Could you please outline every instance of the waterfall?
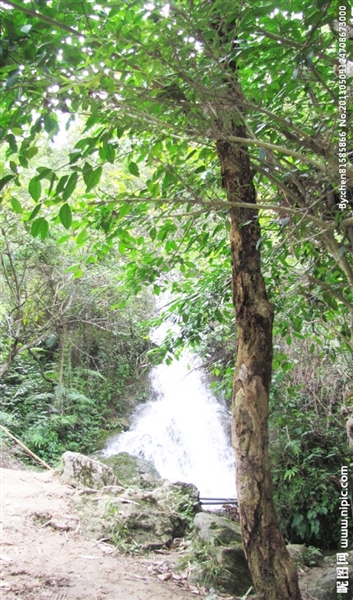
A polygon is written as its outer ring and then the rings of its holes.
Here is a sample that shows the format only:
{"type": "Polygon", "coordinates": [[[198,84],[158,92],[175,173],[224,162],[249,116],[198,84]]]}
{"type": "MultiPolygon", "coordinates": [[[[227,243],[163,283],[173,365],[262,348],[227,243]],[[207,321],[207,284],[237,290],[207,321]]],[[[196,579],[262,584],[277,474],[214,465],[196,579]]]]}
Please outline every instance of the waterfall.
{"type": "MultiPolygon", "coordinates": [[[[218,401],[210,391],[203,372],[199,367],[197,357],[186,349],[178,360],[174,360],[171,365],[161,364],[152,368],[150,373],[151,391],[151,399],[136,409],[133,415],[131,429],[108,440],[104,452],[104,456],[111,456],[120,452],[127,452],[153,462],[162,477],[174,482],[179,481],[195,484],[203,497],[236,498],[234,454],[230,441],[230,414],[224,405],[218,401]]],[[[158,331],[154,339],[160,337],[162,331],[158,331]]]]}

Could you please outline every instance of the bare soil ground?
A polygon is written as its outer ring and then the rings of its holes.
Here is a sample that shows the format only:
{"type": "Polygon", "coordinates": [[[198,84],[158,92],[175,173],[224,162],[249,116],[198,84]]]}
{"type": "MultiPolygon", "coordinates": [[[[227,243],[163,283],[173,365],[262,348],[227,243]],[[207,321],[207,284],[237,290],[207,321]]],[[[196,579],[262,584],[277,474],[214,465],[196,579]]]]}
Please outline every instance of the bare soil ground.
{"type": "Polygon", "coordinates": [[[193,588],[171,571],[168,555],[156,555],[144,557],[132,557],[119,555],[111,545],[84,537],[80,530],[80,521],[72,500],[75,490],[62,482],[54,471],[39,472],[15,468],[1,468],[1,539],[0,562],[1,568],[0,599],[5,600],[192,600],[206,596],[205,590],[193,588]]]}

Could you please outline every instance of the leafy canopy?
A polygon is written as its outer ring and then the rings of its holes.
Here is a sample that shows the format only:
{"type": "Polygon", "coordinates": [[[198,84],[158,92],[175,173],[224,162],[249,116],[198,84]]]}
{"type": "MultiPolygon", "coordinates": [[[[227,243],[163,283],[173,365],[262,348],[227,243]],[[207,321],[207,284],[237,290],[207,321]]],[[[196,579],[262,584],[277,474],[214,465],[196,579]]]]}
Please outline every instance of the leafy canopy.
{"type": "MultiPolygon", "coordinates": [[[[189,271],[187,252],[199,252],[214,262],[227,237],[219,233],[228,210],[214,145],[218,138],[248,146],[259,196],[254,218],[259,214],[263,230],[262,246],[270,250],[270,284],[276,290],[276,261],[279,256],[280,269],[295,281],[309,279],[312,304],[318,299],[333,310],[341,310],[346,321],[351,311],[353,280],[351,252],[353,236],[349,202],[345,210],[338,209],[340,177],[339,147],[339,80],[335,73],[338,49],[337,19],[339,3],[292,2],[284,9],[267,0],[252,5],[234,2],[225,8],[221,2],[117,2],[105,0],[98,4],[84,0],[67,5],[39,0],[29,7],[25,2],[3,2],[0,9],[3,22],[0,69],[4,83],[0,99],[2,111],[1,134],[5,150],[4,175],[0,182],[5,201],[29,222],[33,236],[46,237],[51,223],[60,222],[78,245],[86,243],[91,227],[103,230],[107,240],[95,252],[107,252],[117,240],[121,253],[128,252],[131,260],[127,271],[132,285],[142,280],[153,282],[177,264],[181,272],[189,271]],[[83,131],[60,164],[48,165],[45,160],[32,168],[41,151],[41,134],[54,140],[61,124],[75,122],[83,131]],[[231,124],[245,120],[247,139],[234,139],[231,124]],[[113,164],[125,165],[118,177],[111,172],[113,164]],[[29,192],[25,201],[19,191],[25,181],[29,192]],[[281,218],[287,222],[287,229],[282,229],[281,218]]],[[[352,167],[349,161],[345,164],[348,180],[348,200],[352,202],[351,186],[352,167]]],[[[351,136],[348,93],[346,136],[349,144],[351,136]]],[[[289,311],[290,328],[295,327],[294,318],[302,319],[289,311]]],[[[344,340],[350,344],[352,333],[349,325],[344,340]]],[[[348,27],[347,52],[352,44],[348,27]]]]}

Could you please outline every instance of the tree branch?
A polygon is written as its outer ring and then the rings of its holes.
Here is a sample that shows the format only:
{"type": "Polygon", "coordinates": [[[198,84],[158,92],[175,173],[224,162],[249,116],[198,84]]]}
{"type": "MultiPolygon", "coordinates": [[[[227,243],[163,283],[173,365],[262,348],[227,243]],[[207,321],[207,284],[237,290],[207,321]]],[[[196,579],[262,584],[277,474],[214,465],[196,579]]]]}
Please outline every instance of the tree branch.
{"type": "Polygon", "coordinates": [[[335,290],[328,284],[308,274],[307,276],[309,280],[310,281],[321,287],[325,290],[329,292],[330,292],[330,294],[336,298],[349,309],[350,313],[352,310],[352,304],[339,292],[335,290]]]}
{"type": "MultiPolygon", "coordinates": [[[[282,153],[296,158],[302,162],[309,164],[313,166],[319,170],[327,172],[327,164],[323,162],[322,163],[300,153],[278,145],[269,143],[256,139],[249,139],[231,135],[223,135],[221,138],[222,139],[229,142],[233,142],[242,144],[246,146],[256,146],[282,153]]],[[[348,167],[347,168],[347,173],[353,178],[353,169],[348,167]]],[[[338,163],[331,165],[338,169],[338,163]]],[[[216,138],[220,139],[220,135],[216,138]]]]}
{"type": "Polygon", "coordinates": [[[86,36],[82,33],[51,18],[41,14],[36,11],[20,5],[16,3],[11,0],[2,0],[2,4],[8,5],[17,10],[29,16],[36,18],[49,24],[53,26],[61,29],[76,36],[80,36],[84,37],[86,36]]]}

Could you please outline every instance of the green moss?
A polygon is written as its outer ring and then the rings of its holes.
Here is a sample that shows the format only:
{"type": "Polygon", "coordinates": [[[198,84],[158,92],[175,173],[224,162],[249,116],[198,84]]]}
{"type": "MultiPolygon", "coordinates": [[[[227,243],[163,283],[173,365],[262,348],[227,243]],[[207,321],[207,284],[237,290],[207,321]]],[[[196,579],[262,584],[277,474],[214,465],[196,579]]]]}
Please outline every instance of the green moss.
{"type": "Polygon", "coordinates": [[[108,458],[104,457],[100,458],[101,461],[112,468],[119,481],[125,486],[138,485],[146,489],[150,487],[153,488],[161,485],[161,479],[157,470],[151,462],[133,456],[123,452],[108,458]]]}
{"type": "Polygon", "coordinates": [[[115,427],[109,429],[101,429],[98,434],[95,444],[97,451],[101,450],[105,447],[106,443],[109,438],[122,432],[126,430],[125,426],[122,424],[122,420],[118,419],[114,419],[115,427]]]}

